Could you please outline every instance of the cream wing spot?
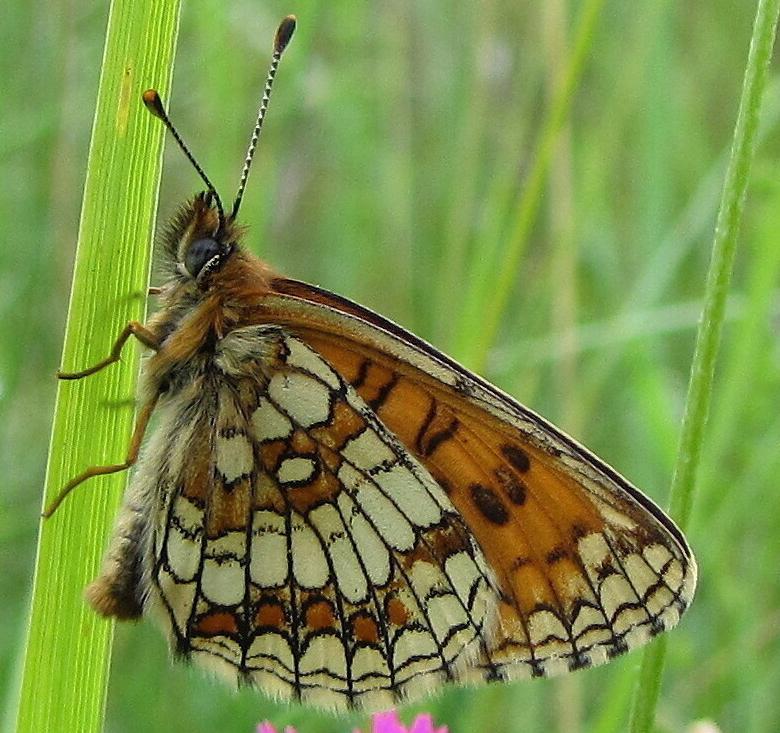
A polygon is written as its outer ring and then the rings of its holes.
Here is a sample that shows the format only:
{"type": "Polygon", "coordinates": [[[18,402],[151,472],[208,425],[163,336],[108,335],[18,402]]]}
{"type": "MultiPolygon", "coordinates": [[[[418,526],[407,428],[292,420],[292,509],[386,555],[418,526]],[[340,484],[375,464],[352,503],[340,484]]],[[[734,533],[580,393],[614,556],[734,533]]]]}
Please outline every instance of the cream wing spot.
{"type": "MultiPolygon", "coordinates": [[[[426,609],[434,634],[441,643],[454,632],[456,628],[469,625],[464,607],[452,593],[447,594],[434,596],[426,602],[426,609]]],[[[453,651],[457,653],[461,651],[460,645],[456,645],[453,651]]],[[[473,636],[473,632],[469,636],[473,636]]]]}
{"type": "MultiPolygon", "coordinates": [[[[682,597],[688,600],[692,597],[692,590],[690,586],[692,578],[690,573],[686,574],[680,561],[675,558],[670,563],[663,573],[662,577],[667,586],[672,589],[681,593],[682,597]]],[[[695,573],[693,576],[693,583],[695,583],[695,573]]]]}
{"type": "Polygon", "coordinates": [[[659,615],[658,619],[664,629],[671,629],[680,621],[680,610],[676,605],[672,605],[664,609],[663,613],[659,615]]]}
{"type": "Polygon", "coordinates": [[[244,531],[230,531],[220,536],[208,540],[205,555],[220,560],[232,560],[238,558],[242,558],[246,553],[246,535],[244,531]]]}
{"type": "Polygon", "coordinates": [[[407,466],[398,464],[375,474],[374,479],[383,491],[390,497],[400,510],[411,522],[420,527],[428,527],[441,521],[442,517],[441,508],[430,496],[423,481],[414,474],[407,466]]]}
{"type": "Polygon", "coordinates": [[[443,581],[443,577],[439,568],[432,563],[418,559],[413,565],[409,573],[409,578],[412,586],[417,596],[425,602],[430,594],[434,591],[444,589],[443,581]]]}
{"type": "Polygon", "coordinates": [[[467,600],[471,594],[473,586],[479,581],[482,575],[474,561],[467,552],[458,552],[449,556],[445,562],[445,570],[456,592],[460,598],[467,600]]]}
{"type": "Polygon", "coordinates": [[[355,649],[352,662],[353,677],[356,681],[356,687],[359,689],[372,689],[376,683],[376,679],[379,678],[382,684],[387,684],[389,675],[386,660],[377,648],[364,646],[355,649]]]}
{"type": "Polygon", "coordinates": [[[261,660],[266,660],[277,673],[286,672],[292,675],[295,663],[292,651],[288,642],[282,635],[268,630],[265,630],[254,638],[249,648],[248,657],[256,666],[260,666],[261,660]]]}
{"type": "Polygon", "coordinates": [[[568,643],[568,633],[560,620],[551,612],[547,610],[539,610],[530,614],[528,618],[528,633],[531,643],[537,646],[549,646],[558,647],[560,642],[561,648],[556,651],[562,654],[571,649],[568,643]]]}
{"type": "Polygon", "coordinates": [[[304,370],[314,375],[332,389],[337,390],[342,386],[338,377],[323,359],[314,351],[297,339],[288,337],[285,341],[288,351],[286,363],[291,366],[304,370]]]}
{"type": "Polygon", "coordinates": [[[643,554],[646,560],[656,573],[660,573],[669,560],[672,556],[668,549],[664,546],[657,543],[646,546],[643,550],[643,554]]]}
{"type": "Polygon", "coordinates": [[[393,646],[393,664],[396,670],[419,658],[429,657],[438,657],[438,648],[434,639],[430,632],[418,629],[406,628],[398,635],[393,646]]]}
{"type": "Polygon", "coordinates": [[[286,554],[287,550],[286,526],[284,516],[268,510],[262,510],[254,512],[250,565],[250,575],[253,582],[262,587],[269,588],[282,586],[287,580],[288,571],[286,554]]]}
{"type": "Polygon", "coordinates": [[[335,675],[345,679],[347,675],[347,663],[344,646],[336,636],[328,634],[312,637],[309,641],[301,658],[299,667],[300,673],[304,675],[318,672],[320,670],[327,670],[330,675],[335,675]]]}
{"type": "Polygon", "coordinates": [[[591,533],[581,538],[578,543],[578,548],[580,556],[591,580],[594,584],[598,584],[598,572],[600,567],[611,555],[610,550],[602,534],[598,533],[591,533]]]}
{"type": "Polygon", "coordinates": [[[230,483],[243,476],[250,474],[254,465],[254,459],[252,447],[245,435],[240,433],[231,435],[218,435],[216,442],[216,467],[228,483],[230,483]]]}
{"type": "Polygon", "coordinates": [[[636,522],[630,517],[624,514],[605,501],[601,500],[594,496],[594,502],[602,515],[612,527],[616,527],[629,532],[637,528],[636,522]]]}
{"type": "Polygon", "coordinates": [[[291,540],[294,577],[301,587],[316,589],[325,587],[329,582],[330,571],[321,542],[312,528],[304,518],[298,513],[293,513],[291,525],[291,540]]]}
{"type": "Polygon", "coordinates": [[[347,442],[342,451],[342,456],[359,470],[371,470],[383,464],[388,464],[397,460],[396,455],[382,439],[377,432],[369,426],[356,437],[347,442]]]}
{"type": "Polygon", "coordinates": [[[368,590],[366,577],[355,554],[354,549],[337,509],[332,504],[324,504],[311,511],[309,515],[309,520],[316,528],[323,539],[332,562],[340,592],[350,603],[358,603],[366,599],[368,590]]]}
{"type": "Polygon", "coordinates": [[[675,598],[671,591],[666,586],[661,586],[654,592],[649,594],[645,602],[646,607],[651,615],[663,619],[666,613],[674,604],[675,598]]]}
{"type": "Polygon", "coordinates": [[[431,480],[425,482],[427,492],[438,505],[442,509],[446,512],[457,513],[451,501],[439,483],[435,480],[431,480]]]}
{"type": "Polygon", "coordinates": [[[662,577],[667,586],[675,592],[680,592],[685,599],[690,599],[692,592],[686,588],[686,584],[695,584],[696,573],[695,568],[686,573],[679,559],[671,554],[668,549],[662,545],[656,543],[643,548],[643,556],[652,569],[662,577]]]}
{"type": "Polygon", "coordinates": [[[415,544],[415,533],[410,523],[388,498],[382,493],[370,479],[345,463],[340,468],[337,477],[346,488],[354,493],[354,500],[368,516],[381,537],[387,545],[399,551],[409,551],[415,544]]]}
{"type": "Polygon", "coordinates": [[[212,637],[194,637],[191,641],[191,652],[203,666],[225,679],[230,684],[235,684],[237,667],[242,656],[242,651],[239,645],[232,639],[222,634],[218,634],[212,637]]]}
{"type": "Polygon", "coordinates": [[[571,626],[572,636],[576,639],[583,637],[583,643],[587,644],[590,643],[591,636],[595,633],[599,641],[605,641],[609,639],[611,634],[606,626],[604,617],[598,609],[591,606],[581,606],[573,620],[571,626]]]}
{"type": "Polygon", "coordinates": [[[496,593],[491,587],[487,577],[483,574],[475,560],[466,552],[462,551],[451,555],[445,562],[445,571],[457,595],[464,607],[468,609],[472,620],[475,625],[486,633],[491,633],[497,616],[498,598],[496,593]]]}
{"type": "Polygon", "coordinates": [[[273,402],[281,408],[290,418],[294,422],[302,427],[307,428],[327,422],[331,413],[331,399],[329,389],[321,382],[305,374],[296,372],[278,372],[273,375],[268,386],[268,393],[273,402]]]}
{"type": "Polygon", "coordinates": [[[626,606],[625,604],[638,602],[637,596],[626,578],[618,574],[612,574],[603,580],[600,591],[600,598],[602,605],[616,632],[620,633],[626,630],[631,626],[645,622],[648,618],[647,612],[641,607],[637,608],[626,606]]]}
{"type": "Polygon", "coordinates": [[[243,600],[246,584],[243,564],[246,553],[246,532],[229,532],[223,536],[207,541],[201,577],[201,591],[211,602],[224,606],[236,605],[243,600]]]}
{"type": "Polygon", "coordinates": [[[624,635],[623,639],[628,649],[632,649],[646,644],[651,639],[651,634],[649,626],[647,624],[637,625],[630,626],[624,635]]]}
{"type": "Polygon", "coordinates": [[[295,456],[284,459],[277,470],[277,478],[281,484],[304,484],[308,483],[314,479],[317,473],[317,464],[313,458],[305,456],[295,456]]]}
{"type": "Polygon", "coordinates": [[[637,593],[642,598],[648,591],[658,580],[658,576],[649,566],[639,554],[632,553],[623,559],[622,563],[626,573],[637,593]]]}
{"type": "Polygon", "coordinates": [[[254,437],[261,442],[287,438],[292,434],[293,426],[289,418],[278,410],[267,398],[261,397],[257,407],[252,414],[251,421],[254,437]]]}
{"type": "Polygon", "coordinates": [[[450,584],[442,573],[441,568],[435,564],[424,561],[416,561],[409,574],[412,586],[416,594],[422,601],[432,632],[439,643],[446,644],[444,655],[450,660],[462,653],[465,645],[474,638],[474,627],[462,634],[458,632],[470,626],[466,610],[469,598],[461,599],[450,590],[450,584]]]}
{"type": "Polygon", "coordinates": [[[159,599],[152,597],[151,609],[163,622],[166,626],[172,621],[179,635],[185,635],[188,621],[194,604],[197,587],[196,582],[182,583],[166,569],[162,568],[158,572],[156,580],[159,591],[159,599]],[[161,603],[170,608],[170,615],[164,611],[161,603]]]}
{"type": "Polygon", "coordinates": [[[201,579],[201,591],[210,601],[219,605],[229,606],[238,604],[243,600],[245,591],[245,582],[244,569],[236,559],[228,559],[223,556],[217,558],[207,555],[204,561],[201,579]]]}
{"type": "Polygon", "coordinates": [[[204,513],[202,509],[183,496],[177,496],[173,499],[174,503],[171,516],[172,520],[168,527],[166,538],[166,547],[168,563],[171,570],[180,581],[189,581],[193,579],[198,570],[200,561],[202,528],[204,513]]]}
{"type": "Polygon", "coordinates": [[[342,492],[339,496],[337,501],[342,514],[348,523],[351,536],[371,582],[378,587],[382,587],[390,581],[391,559],[387,548],[371,525],[346,492],[342,492]]]}
{"type": "Polygon", "coordinates": [[[580,572],[571,574],[566,580],[565,585],[565,594],[568,599],[572,599],[583,600],[594,603],[596,602],[595,596],[592,588],[587,581],[586,577],[580,572]]]}
{"type": "Polygon", "coordinates": [[[200,535],[202,529],[204,518],[204,510],[185,497],[180,495],[174,499],[173,513],[173,517],[178,525],[184,532],[193,536],[200,535]]]}
{"type": "Polygon", "coordinates": [[[199,568],[201,551],[200,540],[196,540],[186,536],[178,527],[172,526],[168,533],[166,547],[169,567],[176,578],[180,581],[186,582],[194,579],[199,568]]]}

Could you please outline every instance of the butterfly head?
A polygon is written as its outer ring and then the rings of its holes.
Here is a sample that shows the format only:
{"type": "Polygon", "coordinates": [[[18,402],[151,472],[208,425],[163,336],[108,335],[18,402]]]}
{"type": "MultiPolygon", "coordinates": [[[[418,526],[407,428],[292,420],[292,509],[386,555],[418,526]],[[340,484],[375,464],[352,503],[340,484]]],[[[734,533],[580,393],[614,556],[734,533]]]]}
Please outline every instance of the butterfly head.
{"type": "Polygon", "coordinates": [[[272,59],[256,121],[245,160],[237,193],[230,213],[226,215],[222,201],[214,186],[173,125],[156,90],[150,89],[143,93],[142,99],[147,109],[164,123],[207,187],[206,191],[197,195],[183,207],[174,218],[164,236],[164,243],[166,264],[171,265],[177,279],[181,282],[193,284],[201,291],[208,290],[215,274],[223,268],[236,250],[239,231],[235,224],[267,108],[273,83],[281,56],[290,41],[296,25],[295,16],[287,16],[280,25],[275,36],[272,59]]]}
{"type": "Polygon", "coordinates": [[[208,290],[215,274],[221,270],[238,248],[239,228],[235,226],[232,217],[224,218],[216,203],[214,195],[210,192],[201,192],[186,203],[172,221],[163,238],[166,263],[173,272],[168,272],[180,281],[193,284],[200,290],[208,290]]]}

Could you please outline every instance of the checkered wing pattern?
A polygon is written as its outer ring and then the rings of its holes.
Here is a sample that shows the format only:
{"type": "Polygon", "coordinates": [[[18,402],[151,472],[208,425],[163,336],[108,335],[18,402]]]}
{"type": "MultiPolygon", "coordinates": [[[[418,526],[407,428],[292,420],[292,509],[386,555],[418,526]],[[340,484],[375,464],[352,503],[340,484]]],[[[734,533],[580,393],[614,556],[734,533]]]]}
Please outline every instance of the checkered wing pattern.
{"type": "Polygon", "coordinates": [[[212,385],[193,383],[166,406],[161,432],[169,436],[155,456],[146,458],[139,476],[154,476],[163,483],[154,490],[161,502],[155,515],[150,606],[168,629],[176,650],[241,682],[251,683],[276,695],[334,708],[349,706],[380,707],[467,675],[470,665],[487,655],[498,619],[499,592],[473,535],[439,484],[383,423],[359,393],[306,344],[275,327],[257,326],[234,331],[220,343],[212,385]],[[204,424],[213,413],[218,416],[214,425],[204,424]]]}

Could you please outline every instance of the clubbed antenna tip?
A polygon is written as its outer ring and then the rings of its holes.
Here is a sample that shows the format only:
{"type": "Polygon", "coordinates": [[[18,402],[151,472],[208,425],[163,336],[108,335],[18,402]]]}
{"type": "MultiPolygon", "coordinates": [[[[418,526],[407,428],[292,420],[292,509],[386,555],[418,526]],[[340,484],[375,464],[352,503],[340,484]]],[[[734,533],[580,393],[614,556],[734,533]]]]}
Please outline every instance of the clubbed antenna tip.
{"type": "Polygon", "coordinates": [[[157,91],[153,89],[149,89],[142,93],[142,100],[145,106],[150,113],[161,120],[170,132],[185,155],[191,163],[207,187],[209,194],[213,197],[218,211],[219,229],[223,228],[225,221],[224,209],[220,198],[210,180],[189,149],[170,120],[157,91]]]}
{"type": "Polygon", "coordinates": [[[288,15],[283,19],[278,28],[274,40],[274,51],[280,54],[283,52],[291,39],[296,27],[297,20],[294,15],[288,15]]]}
{"type": "Polygon", "coordinates": [[[251,165],[263,124],[274,80],[281,56],[291,39],[296,27],[296,19],[294,15],[289,15],[281,21],[274,38],[274,48],[271,63],[258,112],[256,123],[249,144],[243,168],[237,193],[231,213],[230,218],[235,220],[239,210],[246,186],[251,165]]]}
{"type": "Polygon", "coordinates": [[[166,121],[167,117],[159,95],[157,91],[153,89],[149,89],[144,92],[142,96],[142,100],[148,111],[161,120],[166,121]]]}

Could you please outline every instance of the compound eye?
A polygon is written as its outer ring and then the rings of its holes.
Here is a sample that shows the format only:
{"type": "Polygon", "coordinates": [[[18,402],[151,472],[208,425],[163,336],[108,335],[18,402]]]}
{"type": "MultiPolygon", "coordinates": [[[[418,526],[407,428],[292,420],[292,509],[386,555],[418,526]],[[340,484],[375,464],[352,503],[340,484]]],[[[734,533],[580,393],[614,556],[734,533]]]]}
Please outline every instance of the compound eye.
{"type": "Polygon", "coordinates": [[[197,278],[203,268],[210,260],[219,255],[222,249],[215,239],[209,238],[204,238],[195,241],[191,244],[185,256],[184,264],[187,271],[193,278],[197,278]]]}

